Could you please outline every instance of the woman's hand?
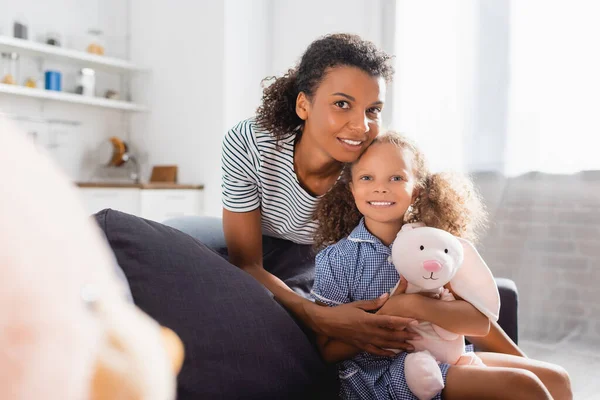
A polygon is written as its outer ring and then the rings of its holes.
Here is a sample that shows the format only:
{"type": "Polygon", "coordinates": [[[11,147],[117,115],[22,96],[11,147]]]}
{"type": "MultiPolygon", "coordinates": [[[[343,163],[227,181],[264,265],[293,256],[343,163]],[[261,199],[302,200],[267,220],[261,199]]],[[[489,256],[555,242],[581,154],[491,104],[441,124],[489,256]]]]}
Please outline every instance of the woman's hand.
{"type": "Polygon", "coordinates": [[[411,323],[413,319],[387,315],[379,315],[367,312],[378,310],[388,301],[389,295],[385,294],[376,299],[359,301],[334,307],[324,307],[316,305],[312,313],[315,329],[320,334],[346,342],[372,354],[384,356],[392,356],[396,354],[386,349],[396,349],[412,351],[414,347],[405,341],[419,336],[404,329],[411,323]]]}

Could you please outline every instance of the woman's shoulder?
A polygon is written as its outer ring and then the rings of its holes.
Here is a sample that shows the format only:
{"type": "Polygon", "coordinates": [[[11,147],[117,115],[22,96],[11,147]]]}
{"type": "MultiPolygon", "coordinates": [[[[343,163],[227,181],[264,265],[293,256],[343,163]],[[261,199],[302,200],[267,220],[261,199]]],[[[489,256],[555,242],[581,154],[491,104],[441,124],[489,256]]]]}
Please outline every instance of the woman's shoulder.
{"type": "Polygon", "coordinates": [[[253,117],[240,121],[229,130],[226,135],[226,141],[233,141],[237,143],[243,143],[258,150],[266,148],[276,148],[280,146],[286,147],[288,145],[293,145],[295,138],[295,133],[292,133],[278,140],[271,132],[261,127],[253,117]]]}
{"type": "Polygon", "coordinates": [[[232,127],[228,130],[225,136],[226,139],[231,139],[237,142],[253,142],[256,135],[257,129],[254,119],[250,118],[239,122],[232,127]]]}

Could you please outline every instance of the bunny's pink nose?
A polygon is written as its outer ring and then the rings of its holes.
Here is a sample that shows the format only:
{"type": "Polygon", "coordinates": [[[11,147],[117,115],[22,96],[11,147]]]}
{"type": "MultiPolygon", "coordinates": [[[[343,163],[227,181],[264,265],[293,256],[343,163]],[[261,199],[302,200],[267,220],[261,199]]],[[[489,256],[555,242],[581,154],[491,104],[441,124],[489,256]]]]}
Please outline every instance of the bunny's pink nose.
{"type": "Polygon", "coordinates": [[[441,270],[442,269],[442,265],[437,261],[433,260],[423,261],[423,266],[426,271],[431,272],[437,272],[441,270]]]}

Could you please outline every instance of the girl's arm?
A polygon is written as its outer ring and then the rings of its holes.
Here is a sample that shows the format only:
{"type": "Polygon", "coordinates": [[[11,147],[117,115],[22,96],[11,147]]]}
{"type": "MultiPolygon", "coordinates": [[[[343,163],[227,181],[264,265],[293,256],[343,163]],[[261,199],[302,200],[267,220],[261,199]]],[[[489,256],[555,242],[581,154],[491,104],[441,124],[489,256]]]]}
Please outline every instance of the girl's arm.
{"type": "Polygon", "coordinates": [[[403,316],[404,317],[428,321],[449,331],[457,334],[469,336],[485,336],[489,333],[490,327],[490,320],[472,305],[466,301],[458,299],[453,301],[441,301],[437,299],[430,298],[420,294],[397,294],[395,293],[378,312],[378,314],[403,316]]]}
{"type": "Polygon", "coordinates": [[[317,334],[340,339],[370,353],[385,356],[394,354],[384,348],[405,349],[411,347],[406,341],[414,336],[404,330],[412,320],[395,316],[377,315],[366,312],[379,309],[388,298],[359,301],[334,307],[322,307],[302,297],[293,291],[281,280],[263,268],[261,216],[260,209],[243,213],[223,210],[223,228],[228,249],[229,261],[251,275],[274,294],[276,299],[317,334]]]}
{"type": "Polygon", "coordinates": [[[468,340],[478,348],[488,352],[502,353],[516,356],[527,357],[525,353],[520,349],[504,331],[497,322],[492,321],[490,330],[487,335],[480,337],[467,337],[468,340]]]}

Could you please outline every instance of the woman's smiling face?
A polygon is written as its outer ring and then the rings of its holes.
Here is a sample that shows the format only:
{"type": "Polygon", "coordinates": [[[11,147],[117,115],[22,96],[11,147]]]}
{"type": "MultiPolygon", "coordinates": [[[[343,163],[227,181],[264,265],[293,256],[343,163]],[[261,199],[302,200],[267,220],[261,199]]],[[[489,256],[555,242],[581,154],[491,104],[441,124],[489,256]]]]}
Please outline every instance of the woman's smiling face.
{"type": "Polygon", "coordinates": [[[308,99],[303,92],[298,97],[296,109],[298,114],[305,122],[303,133],[304,138],[317,145],[317,151],[323,152],[330,158],[339,162],[354,162],[372,142],[379,132],[381,121],[381,113],[385,99],[386,85],[384,78],[372,76],[356,67],[340,66],[329,69],[311,99],[308,99]]]}

